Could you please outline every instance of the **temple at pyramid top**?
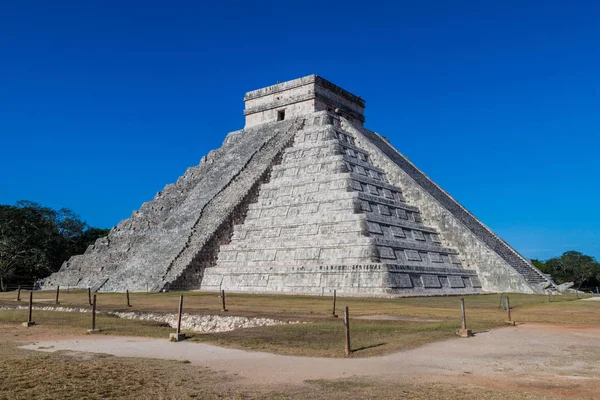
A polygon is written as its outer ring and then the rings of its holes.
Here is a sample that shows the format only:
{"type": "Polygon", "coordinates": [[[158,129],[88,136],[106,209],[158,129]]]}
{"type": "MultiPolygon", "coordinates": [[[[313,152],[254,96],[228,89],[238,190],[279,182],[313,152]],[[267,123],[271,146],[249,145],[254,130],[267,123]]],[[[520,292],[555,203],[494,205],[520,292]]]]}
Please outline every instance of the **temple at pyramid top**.
{"type": "Polygon", "coordinates": [[[223,146],[203,157],[199,165],[188,168],[176,182],[169,184],[85,252],[66,261],[59,271],[39,283],[44,289],[60,286],[91,288],[96,291],[225,290],[239,292],[321,293],[334,291],[349,295],[372,295],[466,294],[486,292],[543,293],[554,285],[550,277],[540,271],[439,186],[381,135],[364,127],[364,100],[316,75],[308,76],[249,92],[245,96],[246,128],[224,135],[223,146]]]}
{"type": "Polygon", "coordinates": [[[296,79],[246,93],[244,100],[245,104],[244,114],[246,118],[246,128],[264,123],[282,120],[321,111],[335,112],[361,127],[365,121],[364,113],[365,101],[361,98],[349,92],[317,75],[311,75],[296,79]]]}

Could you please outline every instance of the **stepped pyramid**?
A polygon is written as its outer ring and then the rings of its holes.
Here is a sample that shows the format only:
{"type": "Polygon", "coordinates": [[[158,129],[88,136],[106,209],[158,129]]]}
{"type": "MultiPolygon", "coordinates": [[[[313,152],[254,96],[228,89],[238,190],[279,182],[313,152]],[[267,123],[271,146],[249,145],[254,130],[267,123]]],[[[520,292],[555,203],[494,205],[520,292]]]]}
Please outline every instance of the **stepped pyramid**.
{"type": "Polygon", "coordinates": [[[203,158],[199,166],[190,168],[176,183],[167,187],[83,254],[72,258],[56,273],[41,282],[43,289],[56,286],[87,287],[102,291],[199,289],[250,292],[322,293],[337,290],[341,293],[361,295],[393,295],[475,293],[489,291],[541,293],[554,283],[484,225],[401,154],[383,136],[364,128],[364,100],[316,75],[312,75],[247,93],[245,97],[246,128],[228,135],[222,147],[203,158]]]}

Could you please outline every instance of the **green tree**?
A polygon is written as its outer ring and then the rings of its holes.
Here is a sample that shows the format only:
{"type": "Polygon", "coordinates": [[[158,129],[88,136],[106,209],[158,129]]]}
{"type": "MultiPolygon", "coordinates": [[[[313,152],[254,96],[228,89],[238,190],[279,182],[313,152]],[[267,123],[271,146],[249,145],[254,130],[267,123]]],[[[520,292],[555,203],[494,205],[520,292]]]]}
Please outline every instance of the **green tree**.
{"type": "Polygon", "coordinates": [[[592,285],[600,280],[600,265],[594,257],[586,255],[576,251],[568,251],[559,257],[551,258],[544,263],[557,283],[574,282],[575,287],[578,289],[585,285],[592,285]]]}
{"type": "Polygon", "coordinates": [[[13,205],[0,205],[0,290],[4,289],[5,283],[9,282],[22,283],[32,283],[36,279],[42,278],[59,269],[63,262],[73,255],[81,253],[98,238],[107,235],[110,230],[90,227],[69,209],[55,210],[30,201],[21,201],[13,205]]]}
{"type": "Polygon", "coordinates": [[[46,210],[42,208],[38,209],[30,207],[6,206],[0,206],[0,285],[3,289],[6,281],[13,280],[18,281],[36,274],[44,274],[50,271],[52,252],[48,251],[61,243],[60,235],[53,222],[47,218],[46,210]]]}
{"type": "Polygon", "coordinates": [[[532,259],[531,261],[533,265],[537,268],[542,272],[546,274],[551,274],[551,272],[545,262],[541,261],[537,259],[532,259]]]}

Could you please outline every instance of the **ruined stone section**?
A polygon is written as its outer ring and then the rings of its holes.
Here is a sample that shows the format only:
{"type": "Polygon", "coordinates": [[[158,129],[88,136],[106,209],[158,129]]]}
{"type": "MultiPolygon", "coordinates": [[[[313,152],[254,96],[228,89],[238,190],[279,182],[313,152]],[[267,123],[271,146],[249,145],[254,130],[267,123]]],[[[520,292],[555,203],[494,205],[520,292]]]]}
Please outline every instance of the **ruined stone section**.
{"type": "MultiPolygon", "coordinates": [[[[201,271],[197,269],[204,265],[197,255],[204,254],[207,259],[216,259],[216,250],[223,241],[211,242],[227,225],[228,221],[235,221],[234,213],[244,213],[243,202],[247,200],[286,146],[290,145],[297,129],[301,129],[303,119],[272,123],[230,134],[220,149],[212,152],[204,158],[199,166],[190,168],[175,184],[168,185],[151,201],[145,204],[128,219],[123,221],[109,233],[108,237],[100,239],[82,255],[74,256],[62,266],[61,270],[41,282],[41,288],[48,289],[57,285],[84,288],[90,286],[92,290],[115,291],[157,291],[174,282],[184,283],[177,279],[189,268],[195,269],[195,276],[201,278],[201,271]]],[[[185,282],[185,287],[199,287],[199,280],[185,282]]]]}
{"type": "Polygon", "coordinates": [[[246,267],[211,268],[206,270],[202,284],[204,290],[218,291],[222,289],[232,292],[248,292],[253,293],[268,292],[317,294],[332,293],[334,289],[339,294],[348,296],[363,295],[373,296],[382,295],[388,296],[451,294],[473,294],[481,291],[481,284],[475,271],[451,269],[421,269],[375,263],[363,265],[334,265],[312,266],[280,267],[275,266],[266,268],[246,267]]]}
{"type": "Polygon", "coordinates": [[[476,270],[485,291],[500,292],[540,293],[545,288],[553,284],[551,280],[477,219],[415,166],[404,156],[394,149],[388,141],[376,133],[354,125],[348,121],[343,122],[344,127],[355,134],[361,146],[369,150],[374,164],[385,171],[390,182],[403,188],[403,193],[409,203],[418,207],[425,223],[434,227],[441,234],[440,239],[446,245],[450,243],[458,250],[460,260],[466,268],[476,270]]]}

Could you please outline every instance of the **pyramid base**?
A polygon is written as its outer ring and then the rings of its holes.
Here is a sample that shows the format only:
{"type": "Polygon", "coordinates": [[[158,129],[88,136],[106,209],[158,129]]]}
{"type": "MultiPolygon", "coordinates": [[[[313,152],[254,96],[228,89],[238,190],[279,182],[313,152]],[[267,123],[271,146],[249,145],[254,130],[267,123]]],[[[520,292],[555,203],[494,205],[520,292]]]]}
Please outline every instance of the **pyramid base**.
{"type": "Polygon", "coordinates": [[[331,293],[335,290],[342,295],[370,296],[387,295],[433,295],[476,294],[482,291],[476,272],[471,270],[443,268],[423,268],[384,264],[370,264],[366,265],[332,266],[295,266],[291,267],[269,266],[245,267],[214,267],[205,269],[200,290],[213,291],[225,290],[232,292],[299,294],[320,294],[331,293]]]}

